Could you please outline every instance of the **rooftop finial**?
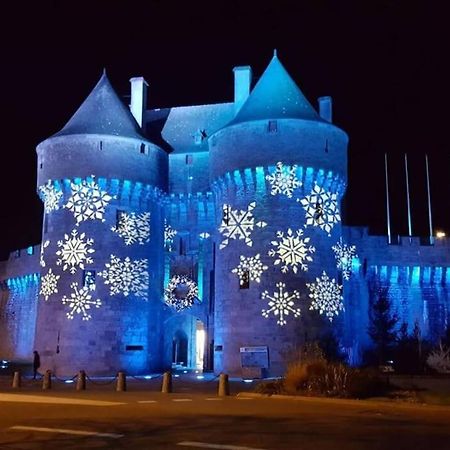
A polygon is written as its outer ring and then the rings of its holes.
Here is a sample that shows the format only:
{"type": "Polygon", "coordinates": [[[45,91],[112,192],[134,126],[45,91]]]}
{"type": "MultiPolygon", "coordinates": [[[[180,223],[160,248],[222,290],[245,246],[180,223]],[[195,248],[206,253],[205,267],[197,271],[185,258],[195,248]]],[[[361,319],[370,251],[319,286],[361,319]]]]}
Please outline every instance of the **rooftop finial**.
{"type": "Polygon", "coordinates": [[[105,75],[106,77],[106,67],[103,67],[103,70],[102,75],[105,75]]]}
{"type": "Polygon", "coordinates": [[[274,49],[273,54],[274,57],[277,57],[277,49],[274,49]]]}

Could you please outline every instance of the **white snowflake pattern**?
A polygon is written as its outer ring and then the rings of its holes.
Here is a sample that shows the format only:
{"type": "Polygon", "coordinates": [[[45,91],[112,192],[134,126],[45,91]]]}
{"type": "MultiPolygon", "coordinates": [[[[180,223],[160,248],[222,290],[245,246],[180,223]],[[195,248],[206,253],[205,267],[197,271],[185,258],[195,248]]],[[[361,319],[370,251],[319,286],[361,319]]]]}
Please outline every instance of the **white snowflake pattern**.
{"type": "Polygon", "coordinates": [[[283,166],[283,162],[279,162],[276,164],[276,168],[275,172],[265,177],[267,181],[271,184],[271,194],[274,195],[279,194],[283,194],[290,198],[291,198],[295,189],[302,186],[301,181],[297,179],[296,174],[297,165],[289,166],[283,166]]]}
{"type": "Polygon", "coordinates": [[[306,283],[306,286],[309,288],[310,292],[309,296],[312,300],[309,310],[318,310],[321,315],[325,314],[328,319],[332,322],[334,316],[338,316],[339,312],[344,310],[342,290],[342,286],[338,284],[334,278],[330,280],[330,279],[324,270],[320,278],[316,277],[316,282],[312,283],[306,283]]]}
{"type": "Polygon", "coordinates": [[[89,312],[93,308],[98,308],[102,305],[101,300],[98,299],[92,300],[92,291],[87,287],[79,288],[78,283],[75,282],[70,284],[73,291],[70,295],[70,298],[63,296],[62,301],[62,305],[68,305],[70,310],[66,314],[67,318],[72,320],[76,314],[82,314],[82,321],[89,321],[92,317],[89,312]]]}
{"type": "Polygon", "coordinates": [[[305,227],[310,226],[316,226],[325,231],[330,237],[331,231],[335,224],[339,223],[341,219],[338,206],[337,194],[329,192],[316,184],[311,192],[311,193],[302,199],[297,199],[297,201],[301,203],[306,213],[306,222],[305,227]]]}
{"type": "Polygon", "coordinates": [[[56,187],[52,184],[51,180],[48,180],[47,184],[39,187],[40,195],[44,202],[44,207],[45,213],[49,213],[53,211],[58,210],[60,205],[60,201],[63,195],[61,190],[56,189],[56,187]]]}
{"type": "Polygon", "coordinates": [[[39,263],[41,267],[45,267],[46,265],[44,257],[44,250],[49,246],[50,242],[50,240],[46,240],[41,243],[40,252],[40,258],[39,263]]]}
{"type": "Polygon", "coordinates": [[[255,226],[262,228],[266,226],[267,222],[260,221],[255,223],[255,219],[252,213],[256,206],[256,202],[252,202],[248,205],[247,210],[232,210],[230,205],[226,204],[223,205],[223,217],[219,228],[219,232],[222,233],[225,238],[220,244],[219,248],[222,249],[228,245],[230,239],[237,239],[244,240],[245,244],[251,247],[253,243],[252,239],[250,237],[255,226]]]}
{"type": "Polygon", "coordinates": [[[267,290],[261,294],[261,299],[269,299],[268,304],[268,309],[262,309],[262,317],[268,318],[271,313],[276,317],[278,317],[277,323],[281,326],[286,325],[286,318],[291,312],[294,317],[299,317],[301,313],[301,309],[296,307],[295,303],[295,299],[300,299],[300,295],[298,291],[294,290],[291,294],[285,290],[286,286],[285,283],[279,282],[275,286],[279,289],[270,296],[267,290]]]}
{"type": "Polygon", "coordinates": [[[167,222],[167,220],[165,220],[164,225],[164,240],[167,251],[171,251],[174,237],[176,236],[178,232],[170,226],[167,222]]]}
{"type": "Polygon", "coordinates": [[[75,183],[71,183],[71,196],[68,201],[64,206],[72,212],[76,220],[76,224],[79,225],[82,221],[99,219],[103,222],[105,221],[103,216],[105,212],[105,208],[114,197],[109,195],[106,191],[101,190],[97,183],[95,181],[92,175],[90,180],[82,180],[80,184],[75,183]]]}
{"type": "Polygon", "coordinates": [[[269,250],[268,255],[277,258],[274,263],[274,265],[282,264],[281,271],[284,273],[288,272],[290,266],[293,272],[297,273],[299,265],[303,271],[307,271],[308,267],[307,263],[313,261],[311,254],[315,252],[315,247],[309,244],[311,238],[307,237],[302,238],[303,234],[303,230],[297,230],[295,233],[289,228],[286,233],[277,230],[277,236],[280,241],[271,241],[271,244],[278,248],[269,250]]]}
{"type": "Polygon", "coordinates": [[[342,271],[342,276],[345,280],[349,280],[352,272],[352,262],[353,258],[357,258],[358,256],[356,253],[356,246],[352,245],[348,245],[344,243],[341,236],[336,245],[332,246],[332,250],[334,251],[337,264],[337,268],[342,271]]]}
{"type": "Polygon", "coordinates": [[[167,305],[173,308],[178,312],[192,306],[198,294],[198,285],[191,279],[184,275],[174,275],[171,279],[164,292],[164,300],[167,305]]]}
{"type": "Polygon", "coordinates": [[[71,235],[64,234],[64,241],[60,240],[56,243],[60,249],[55,253],[59,257],[56,262],[57,265],[63,265],[63,270],[65,271],[69,268],[70,273],[74,274],[78,268],[84,270],[84,264],[89,264],[93,263],[92,257],[88,256],[96,251],[91,247],[95,241],[90,238],[86,239],[85,233],[81,233],[78,237],[78,233],[75,229],[71,231],[71,235]]]}
{"type": "Polygon", "coordinates": [[[150,212],[146,212],[137,214],[133,212],[129,213],[122,212],[120,215],[117,226],[111,227],[111,230],[116,233],[121,237],[122,237],[126,245],[130,245],[137,242],[142,245],[150,241],[150,212]]]}
{"type": "Polygon", "coordinates": [[[253,257],[246,257],[242,255],[240,257],[240,263],[236,268],[232,269],[232,273],[236,273],[239,278],[240,285],[244,284],[246,277],[248,273],[248,279],[260,283],[260,278],[263,272],[268,269],[268,266],[264,265],[260,259],[260,254],[257,254],[253,257]]]}
{"type": "Polygon", "coordinates": [[[105,264],[106,269],[97,274],[104,279],[104,284],[110,286],[110,296],[122,293],[126,297],[131,293],[137,296],[146,298],[149,286],[148,259],[131,260],[128,256],[123,261],[118,257],[114,255],[110,255],[110,262],[105,264]]]}
{"type": "Polygon", "coordinates": [[[52,268],[50,268],[47,274],[42,277],[41,282],[40,295],[44,296],[45,300],[47,301],[50,295],[54,294],[58,292],[57,286],[60,275],[57,275],[52,272],[52,268]]]}

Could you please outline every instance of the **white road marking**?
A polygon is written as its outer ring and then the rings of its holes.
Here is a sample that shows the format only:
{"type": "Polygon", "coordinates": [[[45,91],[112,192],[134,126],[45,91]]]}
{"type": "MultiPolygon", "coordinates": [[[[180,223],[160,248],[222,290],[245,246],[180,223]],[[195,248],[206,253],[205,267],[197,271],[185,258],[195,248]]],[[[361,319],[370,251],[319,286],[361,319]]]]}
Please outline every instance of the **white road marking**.
{"type": "Polygon", "coordinates": [[[181,398],[179,399],[172,399],[172,401],[177,402],[190,402],[193,400],[189,398],[181,398]]]}
{"type": "Polygon", "coordinates": [[[123,434],[107,433],[96,432],[76,430],[55,428],[36,427],[24,426],[14,426],[9,429],[13,430],[34,431],[42,432],[59,433],[75,435],[90,436],[94,436],[116,438],[120,438],[124,436],[123,434]]]}
{"type": "Polygon", "coordinates": [[[250,447],[238,446],[232,445],[212,444],[199,442],[189,441],[183,441],[176,444],[179,446],[193,447],[202,448],[218,449],[225,450],[263,450],[265,449],[250,447]]]}
{"type": "Polygon", "coordinates": [[[253,398],[249,397],[235,397],[239,400],[254,400],[253,398]]]}
{"type": "Polygon", "coordinates": [[[212,401],[220,401],[224,400],[222,398],[214,397],[212,398],[205,398],[205,400],[212,401]]]}
{"type": "Polygon", "coordinates": [[[148,403],[157,403],[157,401],[155,400],[144,400],[142,401],[138,401],[138,403],[145,403],[143,404],[148,403]]]}
{"type": "Polygon", "coordinates": [[[71,398],[59,397],[52,397],[32,395],[8,394],[0,394],[0,402],[14,402],[35,403],[58,404],[70,404],[74,405],[95,406],[110,406],[123,405],[127,403],[117,402],[103,401],[87,400],[71,398]]]}

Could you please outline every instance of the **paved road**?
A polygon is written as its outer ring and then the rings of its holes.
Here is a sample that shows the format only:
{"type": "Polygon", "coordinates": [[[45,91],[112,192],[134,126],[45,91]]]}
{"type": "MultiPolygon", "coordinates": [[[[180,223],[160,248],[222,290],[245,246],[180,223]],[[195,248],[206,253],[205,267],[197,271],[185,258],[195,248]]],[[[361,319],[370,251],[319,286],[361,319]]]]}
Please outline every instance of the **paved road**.
{"type": "Polygon", "coordinates": [[[168,394],[132,387],[126,392],[115,392],[109,388],[78,392],[62,388],[44,392],[26,387],[21,390],[2,389],[0,393],[0,449],[128,449],[166,449],[181,450],[212,448],[230,450],[262,449],[267,450],[289,449],[294,450],[356,449],[437,450],[450,448],[450,407],[426,406],[363,401],[347,401],[316,399],[299,399],[259,398],[237,395],[222,398],[216,397],[214,385],[210,384],[203,390],[199,384],[193,390],[186,385],[176,393],[168,394]]]}

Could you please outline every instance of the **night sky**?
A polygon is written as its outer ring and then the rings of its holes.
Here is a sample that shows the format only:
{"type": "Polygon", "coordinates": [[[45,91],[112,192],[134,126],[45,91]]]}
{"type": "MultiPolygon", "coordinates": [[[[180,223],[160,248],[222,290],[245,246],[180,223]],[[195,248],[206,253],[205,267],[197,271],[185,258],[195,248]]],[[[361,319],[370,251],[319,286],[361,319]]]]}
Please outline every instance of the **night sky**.
{"type": "Polygon", "coordinates": [[[349,187],[343,203],[344,224],[367,225],[374,234],[386,234],[384,175],[384,152],[389,158],[393,234],[407,234],[406,194],[403,154],[408,153],[410,172],[413,234],[426,236],[428,230],[424,157],[429,157],[434,228],[450,232],[450,148],[448,142],[450,99],[450,28],[444,2],[430,1],[270,1],[101,1],[92,0],[88,7],[82,2],[43,1],[6,3],[2,5],[1,56],[2,154],[0,184],[2,195],[0,214],[0,258],[14,249],[40,243],[42,206],[36,194],[36,145],[63,127],[95,85],[105,67],[114,87],[128,104],[129,78],[143,75],[149,84],[149,106],[154,108],[233,101],[233,66],[252,65],[255,84],[269,62],[275,47],[281,61],[313,106],[320,95],[333,96],[333,122],[349,133],[349,187]]]}

